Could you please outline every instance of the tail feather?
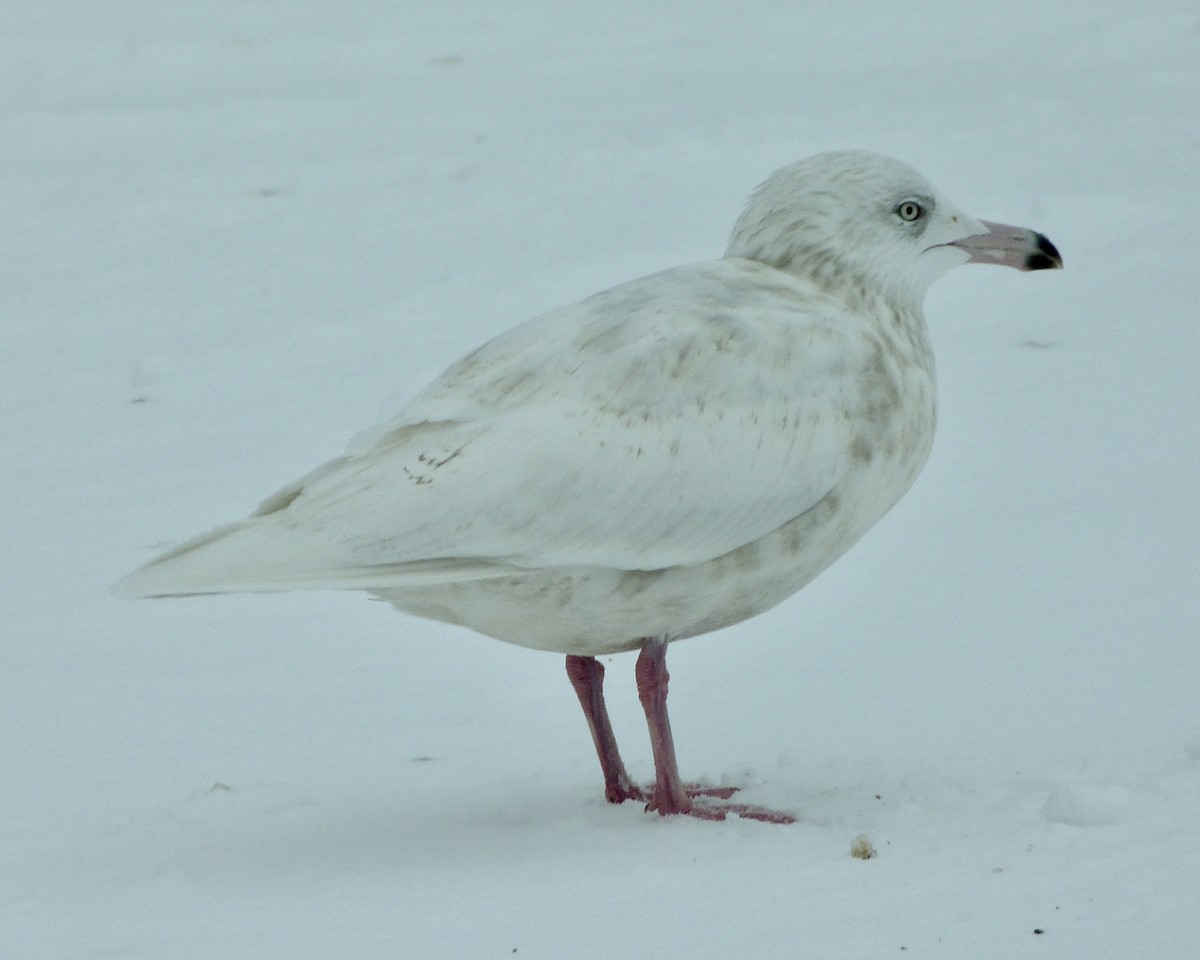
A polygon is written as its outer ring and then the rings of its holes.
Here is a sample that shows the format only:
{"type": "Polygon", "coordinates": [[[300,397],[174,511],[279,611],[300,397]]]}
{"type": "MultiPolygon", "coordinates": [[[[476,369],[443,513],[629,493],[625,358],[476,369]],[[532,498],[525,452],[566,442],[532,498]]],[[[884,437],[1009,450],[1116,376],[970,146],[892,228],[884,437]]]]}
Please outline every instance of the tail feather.
{"type": "Polygon", "coordinates": [[[367,565],[346,565],[320,552],[279,523],[266,518],[253,518],[200,535],[148,562],[112,586],[117,597],[148,598],[239,592],[279,592],[301,590],[369,590],[494,578],[513,574],[514,568],[497,561],[474,558],[453,558],[367,565]]]}

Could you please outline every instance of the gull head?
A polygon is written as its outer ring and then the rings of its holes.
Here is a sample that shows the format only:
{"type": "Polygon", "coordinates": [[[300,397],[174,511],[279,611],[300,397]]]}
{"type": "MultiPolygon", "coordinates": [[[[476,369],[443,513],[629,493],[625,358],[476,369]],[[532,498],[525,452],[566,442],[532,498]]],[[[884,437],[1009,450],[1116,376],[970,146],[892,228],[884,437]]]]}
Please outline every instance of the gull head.
{"type": "Polygon", "coordinates": [[[861,302],[881,297],[898,307],[919,310],[930,285],[952,267],[967,263],[992,263],[1025,270],[1062,268],[1062,258],[1050,240],[1035,231],[977,219],[955,205],[921,174],[893,158],[867,151],[835,151],[816,155],[776,171],[754,192],[734,229],[725,256],[756,260],[814,281],[833,295],[861,302]]]}

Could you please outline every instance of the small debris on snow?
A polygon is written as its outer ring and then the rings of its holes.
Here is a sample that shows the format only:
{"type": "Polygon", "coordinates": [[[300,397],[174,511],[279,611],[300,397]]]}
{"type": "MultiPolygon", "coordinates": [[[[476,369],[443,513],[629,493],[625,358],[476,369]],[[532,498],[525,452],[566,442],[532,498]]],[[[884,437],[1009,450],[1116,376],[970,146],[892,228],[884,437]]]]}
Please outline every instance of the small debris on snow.
{"type": "Polygon", "coordinates": [[[861,834],[852,841],[850,850],[851,856],[855,858],[864,860],[876,857],[877,853],[873,846],[869,837],[865,834],[861,834]]]}

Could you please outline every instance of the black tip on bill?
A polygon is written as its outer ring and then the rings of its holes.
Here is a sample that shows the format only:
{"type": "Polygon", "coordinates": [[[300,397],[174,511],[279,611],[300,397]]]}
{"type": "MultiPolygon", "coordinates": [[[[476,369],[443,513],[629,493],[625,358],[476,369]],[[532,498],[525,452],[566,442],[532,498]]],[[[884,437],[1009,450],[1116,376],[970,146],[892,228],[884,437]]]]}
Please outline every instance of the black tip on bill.
{"type": "Polygon", "coordinates": [[[1037,253],[1030,254],[1025,263],[1025,269],[1031,271],[1050,269],[1061,269],[1063,265],[1061,254],[1050,240],[1042,234],[1037,234],[1037,253]]]}

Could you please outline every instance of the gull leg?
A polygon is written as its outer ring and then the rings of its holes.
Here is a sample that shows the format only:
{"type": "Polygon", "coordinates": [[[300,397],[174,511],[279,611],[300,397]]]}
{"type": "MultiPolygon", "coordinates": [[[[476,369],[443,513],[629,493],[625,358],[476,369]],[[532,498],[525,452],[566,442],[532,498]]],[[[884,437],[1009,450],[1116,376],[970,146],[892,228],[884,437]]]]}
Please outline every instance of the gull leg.
{"type": "Polygon", "coordinates": [[[636,664],[635,674],[638,691],[648,724],[656,772],[655,788],[646,809],[656,811],[661,815],[691,813],[693,806],[679,775],[674,746],[666,705],[669,677],[666,665],[666,638],[646,638],[636,664]]]}
{"type": "Polygon", "coordinates": [[[795,816],[744,803],[715,803],[708,800],[693,803],[693,798],[715,797],[727,800],[738,788],[709,788],[683,783],[679,774],[666,704],[669,676],[666,666],[666,638],[646,638],[634,670],[640,699],[647,718],[656,770],[656,782],[647,809],[657,811],[660,815],[685,814],[703,819],[724,820],[730,812],[744,818],[780,824],[793,823],[795,816]]]}
{"type": "Polygon", "coordinates": [[[629,776],[621,760],[612,726],[607,712],[603,694],[604,666],[593,657],[568,655],[566,659],[567,674],[580,701],[594,742],[605,782],[605,796],[609,803],[620,803],[628,799],[645,800],[645,795],[629,776]]]}

